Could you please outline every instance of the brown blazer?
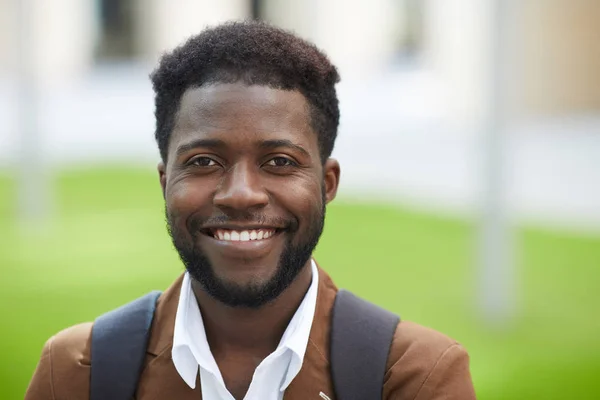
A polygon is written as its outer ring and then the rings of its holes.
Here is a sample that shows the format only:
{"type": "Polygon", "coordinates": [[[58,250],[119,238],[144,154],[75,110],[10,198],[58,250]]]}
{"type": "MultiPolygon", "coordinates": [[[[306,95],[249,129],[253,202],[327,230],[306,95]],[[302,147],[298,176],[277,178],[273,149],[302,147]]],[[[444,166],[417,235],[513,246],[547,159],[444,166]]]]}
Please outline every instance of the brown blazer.
{"type": "MultiPolygon", "coordinates": [[[[385,400],[473,400],[475,396],[469,370],[468,353],[455,341],[437,332],[410,322],[403,321],[399,324],[394,337],[388,361],[383,391],[385,400]]],[[[41,358],[25,396],[25,400],[84,400],[89,398],[90,356],[90,338],[92,323],[84,323],[64,330],[48,340],[43,349],[41,358]]],[[[151,331],[144,368],[138,385],[137,400],[175,399],[182,400],[202,399],[198,377],[196,389],[192,390],[178,375],[171,358],[171,352],[175,317],[182,280],[181,276],[173,285],[160,296],[151,331]]],[[[303,364],[301,370],[285,392],[284,400],[320,400],[320,391],[335,400],[329,366],[329,339],[331,314],[337,289],[331,279],[323,270],[319,269],[319,285],[315,315],[303,364]]]]}

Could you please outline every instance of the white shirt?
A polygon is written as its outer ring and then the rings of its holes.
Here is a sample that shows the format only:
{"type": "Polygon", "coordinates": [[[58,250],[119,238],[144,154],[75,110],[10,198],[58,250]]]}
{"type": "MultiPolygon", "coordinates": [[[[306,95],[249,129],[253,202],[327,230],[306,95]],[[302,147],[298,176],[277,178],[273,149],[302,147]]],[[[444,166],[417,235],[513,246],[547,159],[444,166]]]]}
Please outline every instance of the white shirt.
{"type": "MultiPolygon", "coordinates": [[[[196,377],[199,370],[200,376],[202,398],[214,400],[235,400],[225,386],[223,378],[207,341],[201,313],[191,287],[191,278],[186,271],[183,281],[175,321],[172,354],[173,363],[180,376],[191,388],[195,388],[196,377]]],[[[264,359],[256,369],[244,400],[282,400],[284,392],[301,368],[308,341],[316,306],[318,281],[318,269],[312,260],[312,282],[304,298],[286,329],[276,350],[264,359]]]]}

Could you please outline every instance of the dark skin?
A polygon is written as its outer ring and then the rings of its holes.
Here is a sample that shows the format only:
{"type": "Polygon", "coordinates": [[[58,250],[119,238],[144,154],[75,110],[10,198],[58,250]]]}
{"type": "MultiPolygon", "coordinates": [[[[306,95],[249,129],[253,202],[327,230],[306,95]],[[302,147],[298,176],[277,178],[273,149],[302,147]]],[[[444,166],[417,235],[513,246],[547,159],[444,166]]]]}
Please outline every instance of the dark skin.
{"type": "MultiPolygon", "coordinates": [[[[327,203],[334,199],[338,188],[340,169],[338,162],[330,158],[323,163],[319,155],[317,134],[310,125],[309,110],[305,97],[299,91],[285,91],[262,86],[248,86],[242,83],[215,84],[187,90],[182,97],[169,145],[168,162],[158,166],[160,181],[168,212],[173,216],[173,223],[189,234],[189,240],[204,250],[218,278],[241,286],[263,284],[274,276],[287,239],[297,243],[320,214],[323,200],[327,203]],[[227,229],[281,228],[270,239],[245,242],[229,242],[217,239],[207,234],[192,235],[190,219],[196,217],[209,218],[227,216],[227,229]],[[297,230],[287,232],[283,220],[296,222],[297,230]],[[247,215],[260,215],[263,226],[248,221],[247,215]]],[[[211,297],[198,281],[193,280],[192,287],[201,310],[210,347],[228,389],[236,399],[243,399],[251,382],[254,371],[263,359],[275,350],[289,322],[303,299],[312,279],[310,259],[291,284],[273,301],[258,308],[230,307],[211,297]]],[[[221,228],[213,225],[200,228],[221,228]]]]}

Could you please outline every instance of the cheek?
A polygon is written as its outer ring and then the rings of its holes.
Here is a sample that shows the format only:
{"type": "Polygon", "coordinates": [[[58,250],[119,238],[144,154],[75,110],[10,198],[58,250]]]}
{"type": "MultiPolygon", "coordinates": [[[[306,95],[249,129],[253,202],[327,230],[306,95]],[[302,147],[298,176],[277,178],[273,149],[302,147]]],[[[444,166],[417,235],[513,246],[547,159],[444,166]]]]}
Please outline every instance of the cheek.
{"type": "Polygon", "coordinates": [[[311,183],[307,185],[305,181],[302,185],[287,186],[281,192],[282,198],[285,205],[295,216],[300,224],[299,229],[304,230],[311,225],[320,217],[322,206],[322,191],[320,183],[311,183]]]}
{"type": "Polygon", "coordinates": [[[208,194],[205,189],[206,185],[194,184],[190,181],[179,181],[168,187],[166,193],[166,204],[169,214],[180,224],[181,220],[185,220],[192,214],[201,210],[207,203],[208,194]]]}

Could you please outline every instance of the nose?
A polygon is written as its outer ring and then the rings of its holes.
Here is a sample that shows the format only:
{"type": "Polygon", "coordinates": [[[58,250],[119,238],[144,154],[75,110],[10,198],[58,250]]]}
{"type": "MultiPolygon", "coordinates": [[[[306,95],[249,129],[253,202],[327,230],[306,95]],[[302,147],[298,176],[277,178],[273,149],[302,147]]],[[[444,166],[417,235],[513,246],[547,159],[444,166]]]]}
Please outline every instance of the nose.
{"type": "Polygon", "coordinates": [[[260,172],[251,166],[238,164],[225,173],[213,199],[214,205],[220,208],[241,211],[245,211],[266,206],[269,200],[269,196],[260,182],[260,172]]]}

